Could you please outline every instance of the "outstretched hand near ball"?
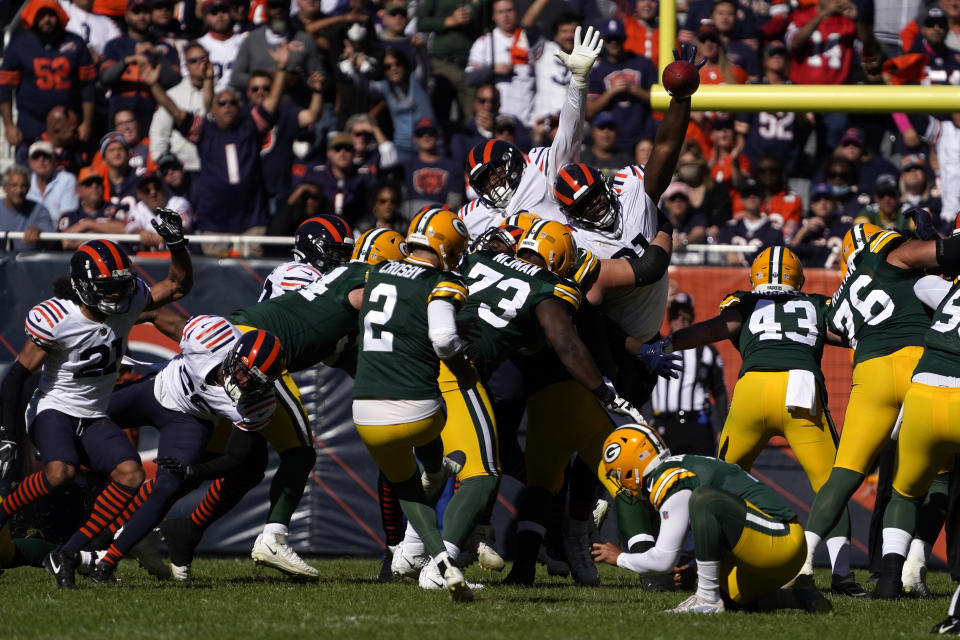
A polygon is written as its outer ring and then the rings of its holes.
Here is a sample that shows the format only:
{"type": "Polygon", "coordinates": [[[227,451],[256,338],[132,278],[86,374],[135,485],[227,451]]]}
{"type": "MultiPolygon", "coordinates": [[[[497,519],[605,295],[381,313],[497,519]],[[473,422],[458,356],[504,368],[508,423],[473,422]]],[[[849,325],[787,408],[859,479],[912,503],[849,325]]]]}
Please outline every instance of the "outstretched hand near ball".
{"type": "Polygon", "coordinates": [[[697,61],[697,46],[684,42],[678,50],[674,48],[673,53],[675,61],[671,63],[664,69],[662,81],[665,90],[676,100],[686,100],[698,89],[700,82],[699,71],[708,60],[704,57],[697,61]]]}
{"type": "Polygon", "coordinates": [[[569,54],[559,50],[554,56],[570,70],[573,76],[581,82],[585,83],[593,65],[602,50],[603,42],[598,31],[591,27],[587,27],[586,31],[581,34],[581,27],[577,25],[575,33],[573,50],[569,54]]]}

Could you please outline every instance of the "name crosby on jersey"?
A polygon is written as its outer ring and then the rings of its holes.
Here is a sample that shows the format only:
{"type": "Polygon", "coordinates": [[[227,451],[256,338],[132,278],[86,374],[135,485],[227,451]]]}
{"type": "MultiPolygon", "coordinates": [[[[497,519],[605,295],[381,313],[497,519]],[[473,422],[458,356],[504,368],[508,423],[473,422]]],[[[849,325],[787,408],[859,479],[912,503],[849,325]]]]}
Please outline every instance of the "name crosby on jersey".
{"type": "Polygon", "coordinates": [[[380,269],[380,273],[411,279],[415,279],[426,270],[426,268],[404,262],[392,262],[380,269]]]}

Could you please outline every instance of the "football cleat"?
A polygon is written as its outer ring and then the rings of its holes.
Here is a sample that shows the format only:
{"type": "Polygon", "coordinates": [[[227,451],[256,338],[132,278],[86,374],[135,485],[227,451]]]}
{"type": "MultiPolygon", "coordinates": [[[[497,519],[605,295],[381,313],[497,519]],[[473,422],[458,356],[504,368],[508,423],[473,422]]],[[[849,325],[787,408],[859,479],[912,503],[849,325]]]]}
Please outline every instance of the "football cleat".
{"type": "Polygon", "coordinates": [[[726,610],[723,601],[719,600],[712,602],[705,599],[695,593],[681,603],[676,608],[666,610],[667,613],[700,613],[711,614],[722,613],[726,610]]]}
{"type": "Polygon", "coordinates": [[[561,537],[555,534],[548,533],[544,538],[538,554],[538,562],[546,567],[548,575],[552,576],[567,577],[570,572],[570,568],[564,554],[562,541],[561,537]]]}
{"type": "Polygon", "coordinates": [[[576,583],[586,586],[596,586],[600,581],[598,570],[590,554],[590,542],[586,522],[571,520],[568,526],[568,530],[564,533],[563,542],[564,550],[572,577],[576,583]]]}
{"type": "Polygon", "coordinates": [[[902,582],[899,576],[890,576],[882,573],[871,595],[872,599],[889,600],[894,600],[899,599],[902,589],[902,582]]]}
{"type": "Polygon", "coordinates": [[[78,589],[75,580],[75,573],[80,564],[79,554],[72,552],[62,552],[59,548],[52,551],[45,556],[43,561],[43,565],[46,570],[56,577],[57,587],[65,589],[78,589]]]}
{"type": "Polygon", "coordinates": [[[473,588],[481,588],[481,586],[468,583],[460,569],[454,565],[444,553],[440,555],[440,559],[432,558],[420,574],[419,583],[422,588],[426,589],[445,588],[449,591],[451,599],[456,602],[470,602],[474,600],[473,588]],[[439,576],[441,579],[439,588],[436,581],[439,576]]]}
{"type": "MultiPolygon", "coordinates": [[[[422,589],[431,590],[436,590],[448,588],[446,581],[440,572],[439,566],[436,560],[431,558],[421,571],[418,578],[419,585],[422,589]]],[[[473,591],[483,589],[485,585],[465,581],[469,589],[473,591]]],[[[453,567],[462,573],[459,568],[449,563],[453,567]]]]}
{"type": "Polygon", "coordinates": [[[392,560],[396,546],[392,545],[388,545],[385,549],[381,563],[381,567],[377,578],[378,582],[390,582],[394,580],[394,577],[392,571],[392,560]]]}
{"type": "Polygon", "coordinates": [[[468,547],[475,550],[480,568],[489,571],[502,571],[505,566],[505,561],[496,548],[494,531],[492,525],[476,525],[468,540],[468,547]]]}
{"type": "Polygon", "coordinates": [[[400,578],[417,578],[430,559],[429,555],[425,551],[423,543],[419,541],[413,542],[403,539],[394,549],[391,565],[391,569],[394,576],[400,578]]]}
{"type": "Polygon", "coordinates": [[[610,504],[607,500],[601,498],[597,500],[597,502],[592,512],[595,529],[599,530],[600,529],[609,512],[610,504]]]}
{"type": "Polygon", "coordinates": [[[137,560],[140,567],[144,569],[151,575],[162,580],[167,580],[172,577],[170,568],[164,561],[162,556],[159,551],[158,547],[160,540],[160,535],[158,530],[154,529],[129,550],[128,555],[132,558],[137,560]]]}
{"type": "Polygon", "coordinates": [[[105,563],[99,563],[87,577],[88,581],[94,584],[104,584],[115,585],[121,583],[115,574],[117,565],[105,563]]]}
{"type": "Polygon", "coordinates": [[[421,474],[421,480],[425,494],[431,500],[441,492],[446,482],[450,477],[454,477],[462,470],[462,466],[451,458],[444,456],[442,462],[440,470],[434,473],[429,473],[424,469],[421,474]]]}
{"type": "Polygon", "coordinates": [[[952,615],[948,615],[945,619],[935,625],[931,631],[931,633],[941,635],[960,635],[960,618],[955,617],[952,615]]]}
{"type": "Polygon", "coordinates": [[[274,568],[289,575],[312,578],[319,577],[319,572],[314,568],[306,563],[288,544],[288,534],[281,534],[260,533],[257,538],[251,552],[251,556],[255,564],[274,568]]]}
{"type": "Polygon", "coordinates": [[[199,543],[203,533],[202,529],[194,524],[190,518],[165,519],[161,524],[160,529],[162,539],[167,545],[174,579],[185,580],[192,577],[190,569],[194,550],[199,543]],[[178,573],[186,578],[177,577],[178,573]]]}
{"type": "Polygon", "coordinates": [[[865,597],[867,594],[866,590],[856,581],[852,572],[846,576],[841,577],[836,574],[832,574],[831,585],[831,593],[838,595],[843,595],[851,597],[865,597]]]}
{"type": "Polygon", "coordinates": [[[932,597],[926,583],[927,568],[923,562],[910,556],[908,556],[904,564],[901,578],[903,591],[904,594],[914,598],[925,598],[932,597]]]}
{"type": "Polygon", "coordinates": [[[179,581],[183,582],[193,580],[191,564],[184,565],[182,566],[171,563],[170,568],[171,572],[171,576],[174,581],[179,581]]]}
{"type": "Polygon", "coordinates": [[[831,603],[821,594],[815,583],[812,575],[801,573],[795,579],[791,587],[798,606],[809,613],[830,613],[833,609],[831,603]]]}

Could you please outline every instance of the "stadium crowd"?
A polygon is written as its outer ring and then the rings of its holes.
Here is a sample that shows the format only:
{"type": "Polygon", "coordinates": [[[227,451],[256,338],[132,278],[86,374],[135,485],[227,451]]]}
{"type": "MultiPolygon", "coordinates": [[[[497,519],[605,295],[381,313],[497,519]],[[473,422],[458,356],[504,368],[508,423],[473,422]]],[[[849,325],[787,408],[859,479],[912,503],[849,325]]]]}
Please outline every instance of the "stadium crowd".
{"type": "MultiPolygon", "coordinates": [[[[605,44],[601,57],[590,75],[582,160],[610,175],[628,163],[646,164],[662,116],[650,110],[650,86],[657,82],[658,4],[655,0],[476,1],[472,2],[337,0],[187,0],[30,0],[19,15],[0,68],[0,118],[17,163],[4,174],[5,199],[0,204],[0,230],[31,231],[23,242],[7,242],[7,251],[37,246],[37,231],[140,233],[142,247],[161,244],[148,222],[159,205],[177,210],[191,232],[292,236],[300,222],[319,212],[339,214],[359,233],[373,227],[403,229],[424,204],[461,205],[475,197],[463,179],[465,153],[479,141],[503,138],[524,150],[549,143],[556,131],[560,104],[570,73],[553,54],[571,50],[575,25],[597,25],[605,44]],[[199,115],[187,129],[161,106],[160,93],[185,113],[199,115]]],[[[958,148],[957,116],[811,114],[786,111],[743,114],[694,112],[675,179],[663,202],[674,221],[676,247],[705,243],[791,246],[808,266],[837,266],[840,238],[854,221],[868,221],[890,230],[910,227],[901,210],[922,204],[950,227],[960,204],[960,181],[950,174],[958,148]]],[[[893,2],[865,0],[691,0],[678,3],[678,41],[696,43],[708,62],[699,70],[703,84],[960,83],[960,8],[953,0],[893,2]]],[[[729,254],[729,263],[747,264],[751,254],[729,254]]],[[[205,244],[207,253],[224,254],[230,246],[205,244]]]]}

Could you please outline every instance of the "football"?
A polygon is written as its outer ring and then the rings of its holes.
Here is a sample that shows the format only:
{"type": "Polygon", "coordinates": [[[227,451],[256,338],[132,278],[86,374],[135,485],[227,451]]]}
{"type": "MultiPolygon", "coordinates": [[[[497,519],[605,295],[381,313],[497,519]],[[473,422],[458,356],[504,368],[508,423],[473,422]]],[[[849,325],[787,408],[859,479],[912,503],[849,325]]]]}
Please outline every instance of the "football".
{"type": "Polygon", "coordinates": [[[673,97],[682,99],[690,96],[698,89],[700,82],[700,77],[696,66],[687,61],[679,60],[671,63],[665,68],[663,72],[662,83],[664,87],[673,97]]]}

